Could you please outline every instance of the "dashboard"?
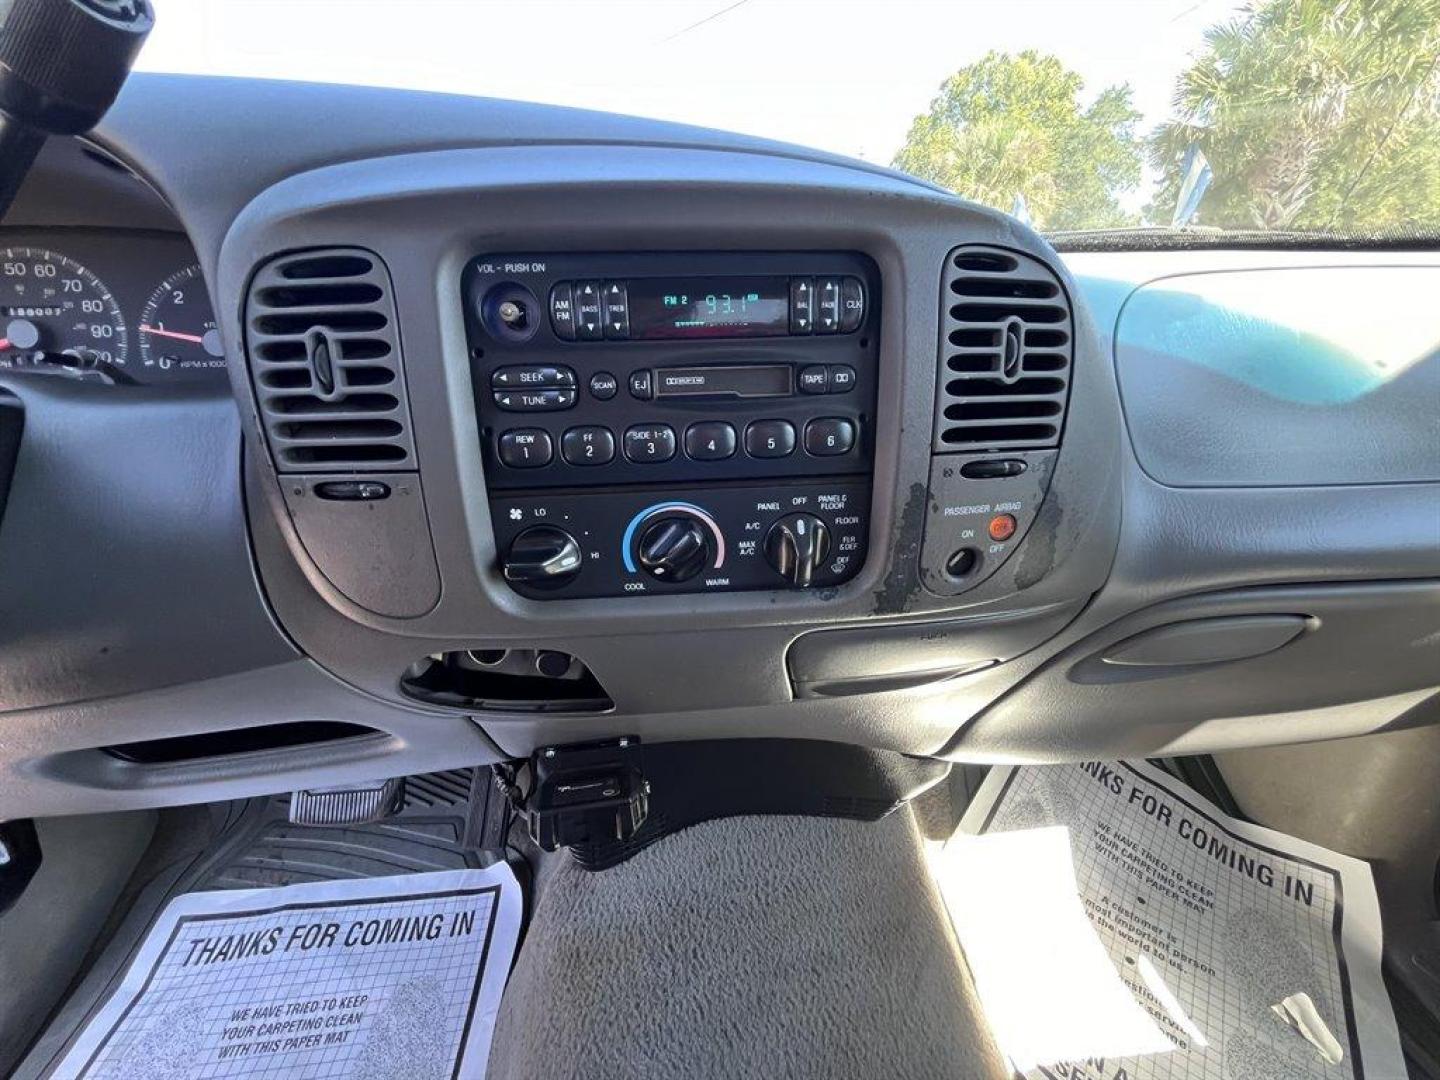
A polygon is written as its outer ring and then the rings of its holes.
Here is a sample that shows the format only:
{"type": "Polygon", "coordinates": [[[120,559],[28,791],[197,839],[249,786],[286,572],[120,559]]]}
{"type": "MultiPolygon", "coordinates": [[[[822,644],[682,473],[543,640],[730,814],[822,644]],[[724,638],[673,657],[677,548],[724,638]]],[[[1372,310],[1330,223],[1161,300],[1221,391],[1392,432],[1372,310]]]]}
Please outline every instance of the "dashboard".
{"type": "Polygon", "coordinates": [[[195,383],[214,385],[225,380],[224,352],[205,281],[193,248],[184,238],[162,233],[108,229],[0,229],[0,369],[87,379],[111,385],[176,386],[195,383]]]}
{"type": "Polygon", "coordinates": [[[795,147],[638,119],[440,95],[243,80],[137,75],[92,138],[49,143],[1,229],[6,346],[0,356],[0,818],[196,802],[492,762],[583,739],[819,739],[963,761],[1060,760],[1212,751],[1440,721],[1440,414],[1422,405],[1440,391],[1439,327],[1418,298],[1433,294],[1437,260],[1418,252],[1059,252],[1019,222],[888,170],[795,147]],[[1373,334],[1376,307],[1404,302],[1404,333],[1373,334]]]}

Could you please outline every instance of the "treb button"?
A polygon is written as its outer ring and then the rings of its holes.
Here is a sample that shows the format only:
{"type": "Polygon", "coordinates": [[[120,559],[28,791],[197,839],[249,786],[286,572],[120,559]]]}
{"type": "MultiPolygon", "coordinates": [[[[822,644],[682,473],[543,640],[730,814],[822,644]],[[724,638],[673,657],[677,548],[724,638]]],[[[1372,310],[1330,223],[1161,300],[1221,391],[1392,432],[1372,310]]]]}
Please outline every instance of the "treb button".
{"type": "Polygon", "coordinates": [[[602,291],[604,324],[603,331],[605,337],[612,339],[625,339],[629,337],[630,329],[627,291],[625,285],[617,282],[605,283],[602,291]]]}

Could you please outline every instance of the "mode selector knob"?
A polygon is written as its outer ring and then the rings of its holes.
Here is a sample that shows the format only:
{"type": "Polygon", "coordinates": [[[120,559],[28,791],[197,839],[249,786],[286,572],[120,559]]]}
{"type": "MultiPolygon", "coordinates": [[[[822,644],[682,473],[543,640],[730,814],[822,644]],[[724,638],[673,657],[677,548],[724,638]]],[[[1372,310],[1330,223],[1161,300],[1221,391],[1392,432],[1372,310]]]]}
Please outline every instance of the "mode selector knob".
{"type": "Polygon", "coordinates": [[[770,528],[765,541],[765,555],[770,565],[794,587],[809,587],[815,572],[821,566],[830,548],[830,538],[828,528],[822,520],[812,514],[794,513],[781,518],[770,528]]]}
{"type": "Polygon", "coordinates": [[[507,580],[537,587],[557,587],[573,579],[581,568],[582,560],[581,548],[575,538],[563,529],[550,525],[537,525],[526,529],[514,538],[502,562],[503,575],[507,580]]]}
{"type": "Polygon", "coordinates": [[[645,572],[660,581],[681,582],[691,579],[704,570],[711,561],[708,533],[700,522],[693,517],[676,515],[661,518],[648,525],[641,536],[636,552],[637,561],[645,572]]]}

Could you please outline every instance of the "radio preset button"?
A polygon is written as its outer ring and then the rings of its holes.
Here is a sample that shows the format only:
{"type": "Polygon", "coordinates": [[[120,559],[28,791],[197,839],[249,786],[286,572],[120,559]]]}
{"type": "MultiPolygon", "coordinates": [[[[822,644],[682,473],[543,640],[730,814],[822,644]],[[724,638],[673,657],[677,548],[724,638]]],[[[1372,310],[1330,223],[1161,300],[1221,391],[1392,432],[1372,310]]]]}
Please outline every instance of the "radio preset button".
{"type": "Polygon", "coordinates": [[[662,463],[669,460],[674,456],[676,448],[676,438],[674,430],[667,424],[633,426],[626,430],[623,437],[623,449],[626,459],[636,464],[662,463]]]}
{"type": "Polygon", "coordinates": [[[561,455],[568,464],[579,466],[602,465],[613,460],[615,452],[615,438],[607,427],[596,425],[572,427],[565,431],[561,439],[561,455]]]}
{"type": "Polygon", "coordinates": [[[817,365],[804,366],[799,372],[797,380],[797,385],[800,392],[804,394],[826,394],[830,388],[830,372],[826,365],[817,365]]]}
{"type": "Polygon", "coordinates": [[[789,329],[791,334],[812,334],[814,323],[814,298],[815,284],[813,278],[792,278],[790,282],[790,318],[789,329]]]}
{"type": "Polygon", "coordinates": [[[839,332],[841,305],[840,297],[841,289],[840,280],[835,278],[825,278],[817,281],[817,307],[815,319],[815,332],[819,334],[833,334],[839,332]]]}
{"type": "Polygon", "coordinates": [[[627,291],[625,285],[617,282],[605,283],[603,293],[604,337],[612,339],[625,339],[629,337],[629,315],[627,291]]]}
{"type": "Polygon", "coordinates": [[[735,428],[730,423],[719,421],[696,422],[687,428],[684,438],[684,448],[686,456],[693,460],[702,461],[729,459],[736,452],[737,440],[735,428]]]}
{"type": "Polygon", "coordinates": [[[618,379],[611,373],[602,371],[592,374],[588,384],[591,395],[598,400],[605,401],[614,398],[618,390],[618,379]]]}
{"type": "Polygon", "coordinates": [[[829,365],[829,393],[844,393],[850,391],[856,386],[857,374],[854,368],[847,365],[829,365]]]}
{"type": "Polygon", "coordinates": [[[570,367],[547,365],[504,366],[491,374],[491,388],[497,390],[520,388],[528,389],[555,388],[573,388],[576,384],[576,374],[570,367]]]}
{"type": "Polygon", "coordinates": [[[563,340],[572,341],[576,338],[574,305],[571,284],[567,282],[561,282],[552,287],[549,297],[550,316],[552,328],[557,336],[563,340]]]}
{"type": "Polygon", "coordinates": [[[600,287],[597,282],[579,282],[574,287],[574,310],[576,329],[577,340],[601,340],[604,336],[600,287]]]}
{"type": "Polygon", "coordinates": [[[548,465],[553,460],[553,443],[549,433],[539,428],[513,429],[502,434],[498,441],[498,456],[503,465],[513,468],[536,468],[548,465]]]}
{"type": "Polygon", "coordinates": [[[784,420],[762,420],[751,423],[746,429],[744,445],[747,455],[753,458],[782,458],[788,456],[794,452],[796,441],[795,427],[789,422],[784,420]]]}
{"type": "Polygon", "coordinates": [[[841,332],[850,333],[858,329],[863,321],[865,310],[865,298],[863,284],[857,277],[844,277],[841,282],[839,319],[841,332]]]}
{"type": "Polygon", "coordinates": [[[654,395],[654,386],[653,373],[648,369],[643,369],[632,372],[629,378],[629,391],[632,397],[638,400],[650,400],[654,395]]]}
{"type": "Polygon", "coordinates": [[[577,393],[574,389],[540,389],[536,390],[498,391],[493,394],[496,405],[504,411],[519,412],[558,411],[573,407],[576,401],[577,393]]]}
{"type": "Polygon", "coordinates": [[[841,418],[822,418],[810,421],[805,427],[804,442],[806,452],[813,456],[837,456],[848,452],[855,445],[855,426],[850,420],[841,418]]]}

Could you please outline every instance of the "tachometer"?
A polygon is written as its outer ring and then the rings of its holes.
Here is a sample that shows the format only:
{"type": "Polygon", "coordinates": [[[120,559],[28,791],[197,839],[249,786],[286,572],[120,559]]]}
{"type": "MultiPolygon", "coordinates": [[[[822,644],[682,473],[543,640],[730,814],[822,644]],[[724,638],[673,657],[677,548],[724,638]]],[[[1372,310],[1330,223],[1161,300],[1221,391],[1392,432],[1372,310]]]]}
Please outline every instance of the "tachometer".
{"type": "Polygon", "coordinates": [[[137,373],[146,382],[203,376],[213,377],[213,370],[225,368],[224,352],[210,300],[198,265],[192,265],[166,278],[152,293],[142,312],[138,328],[143,372],[137,373]]]}
{"type": "Polygon", "coordinates": [[[0,365],[15,367],[45,364],[116,371],[124,368],[128,354],[128,336],[125,321],[116,301],[101,279],[73,260],[47,249],[26,247],[0,248],[0,365]]]}

